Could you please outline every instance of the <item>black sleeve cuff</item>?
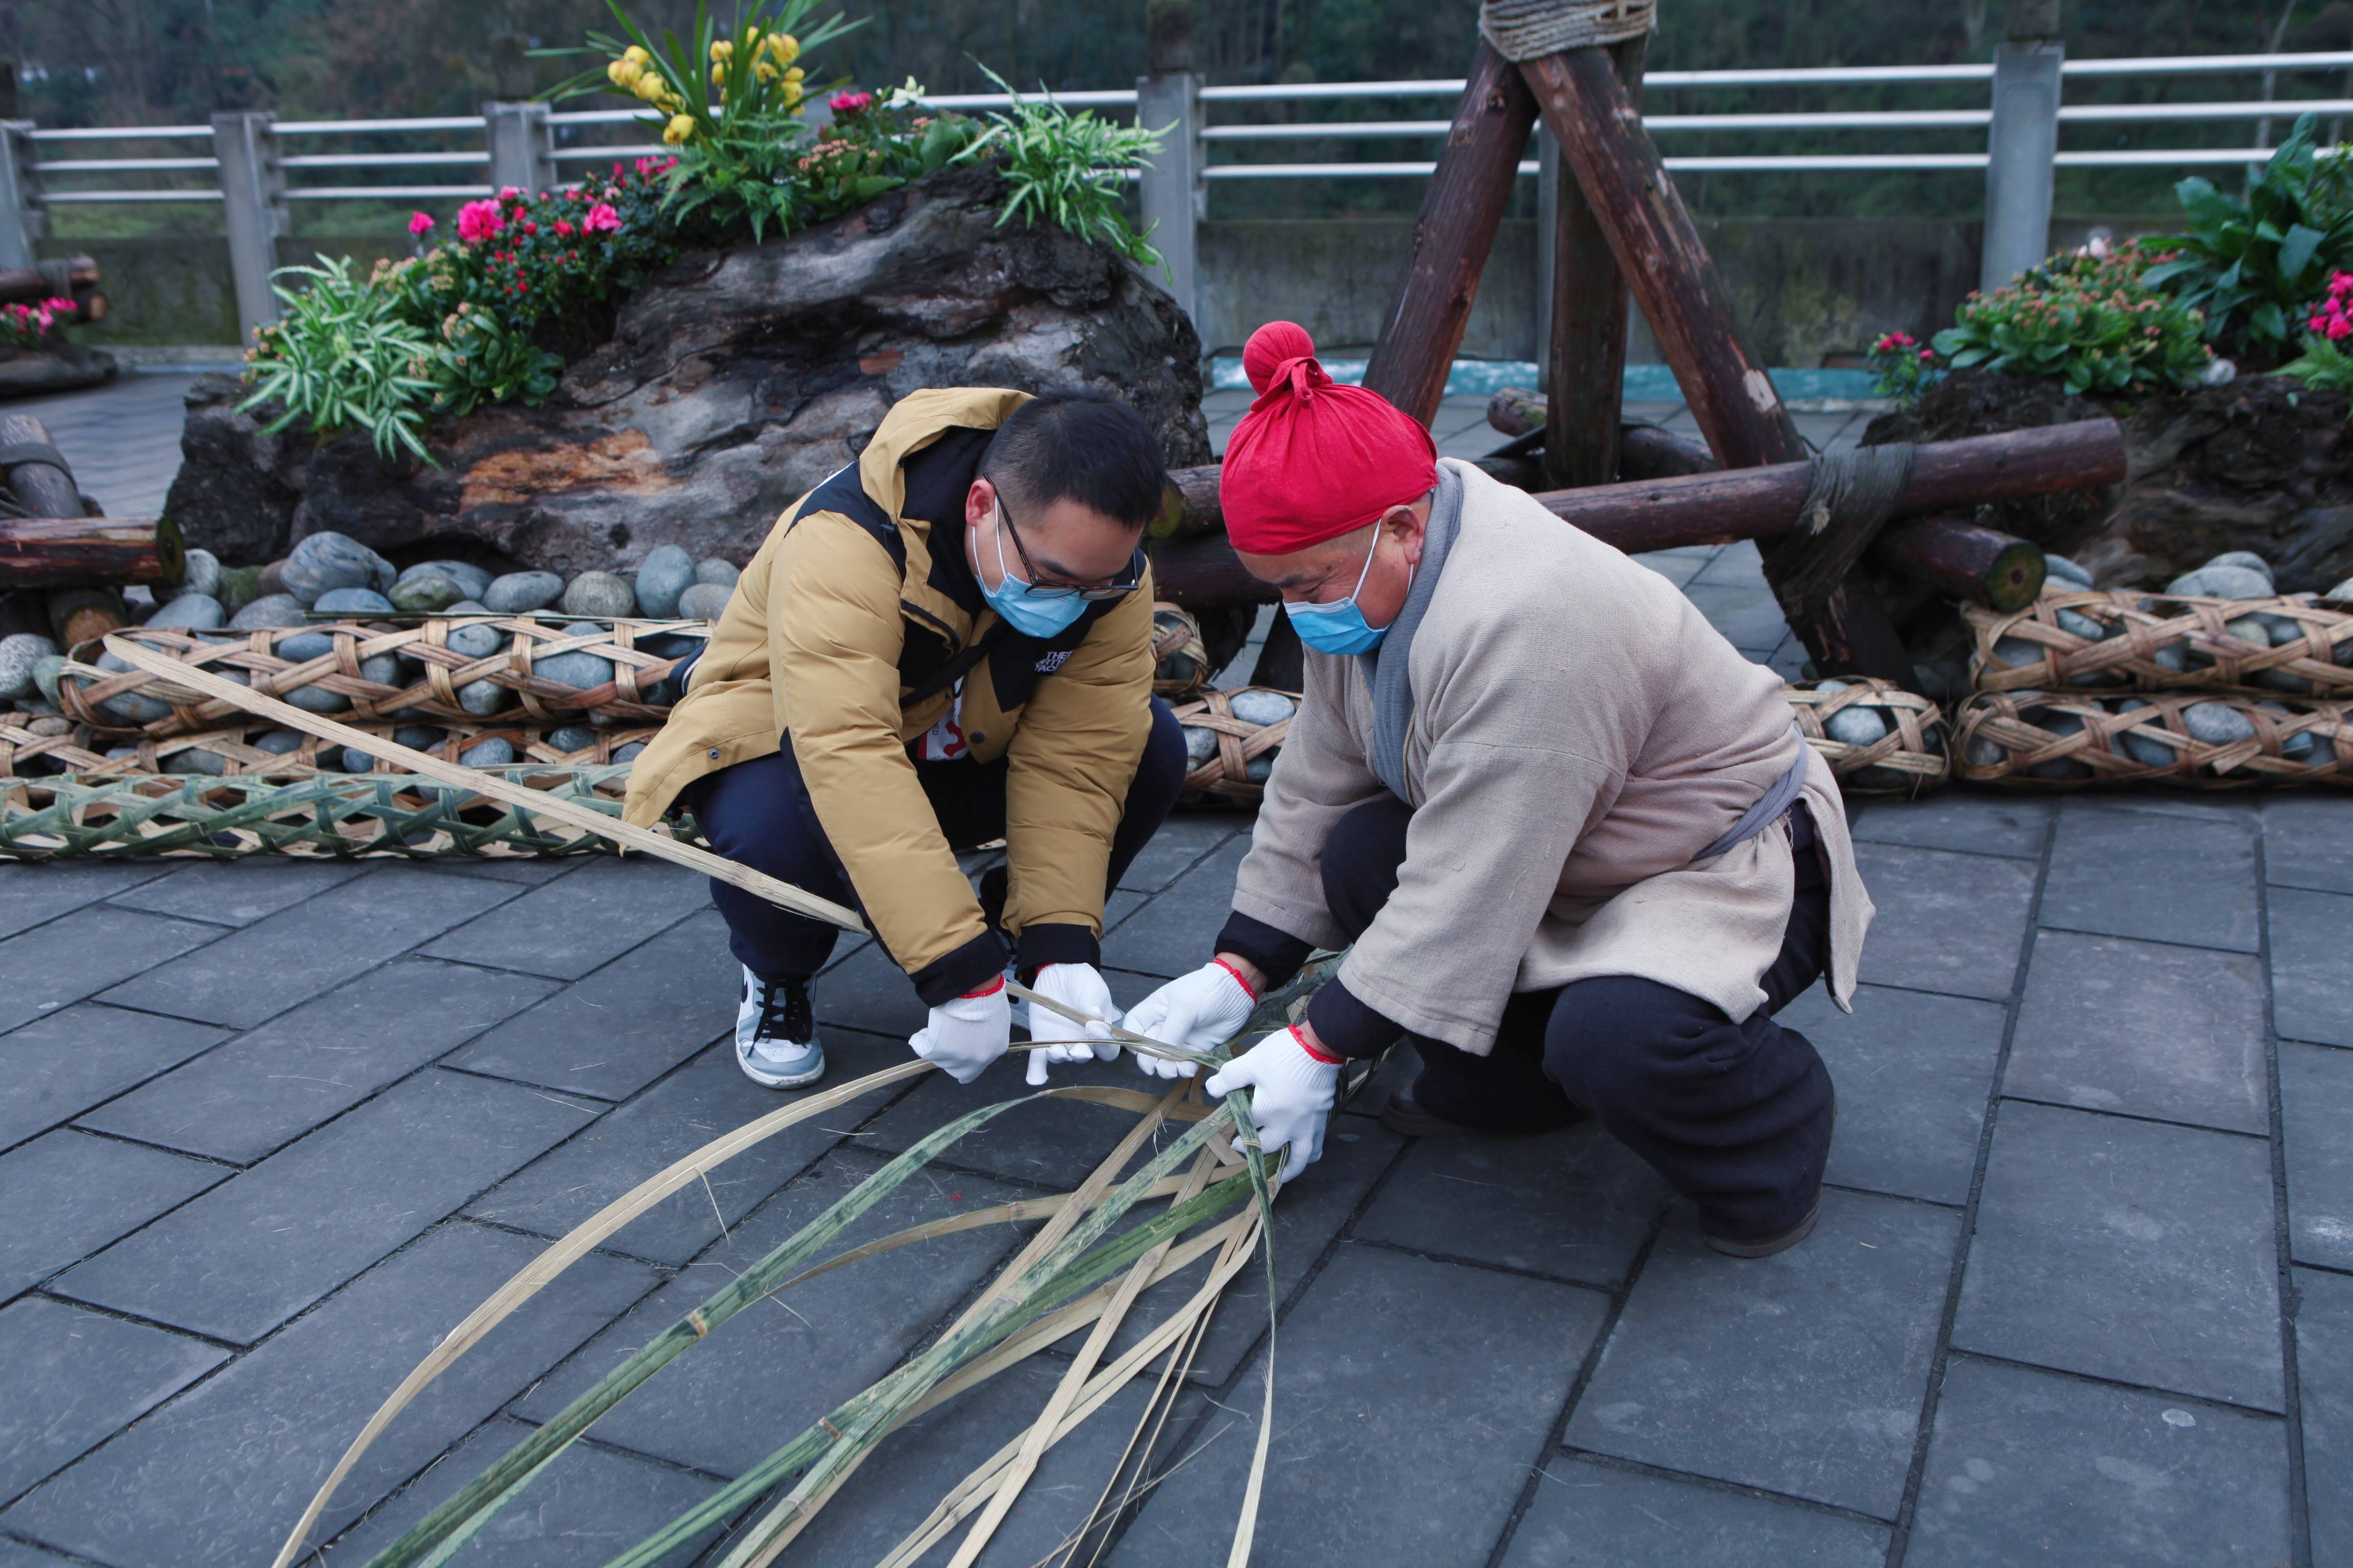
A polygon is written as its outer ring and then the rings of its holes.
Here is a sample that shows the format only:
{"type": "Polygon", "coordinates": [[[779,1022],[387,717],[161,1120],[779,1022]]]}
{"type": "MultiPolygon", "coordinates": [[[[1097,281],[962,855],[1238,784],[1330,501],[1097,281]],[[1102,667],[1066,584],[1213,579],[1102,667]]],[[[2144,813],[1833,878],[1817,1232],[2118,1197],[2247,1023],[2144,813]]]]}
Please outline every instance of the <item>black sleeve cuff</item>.
{"type": "Polygon", "coordinates": [[[1018,967],[1028,973],[1051,963],[1071,963],[1099,964],[1101,945],[1093,931],[1084,925],[1070,923],[1048,923],[1027,926],[1019,932],[1016,949],[1018,967]]]}
{"type": "Polygon", "coordinates": [[[1368,1058],[1377,1055],[1404,1034],[1403,1026],[1356,999],[1336,977],[1318,989],[1309,1003],[1306,1019],[1319,1040],[1333,1051],[1350,1058],[1368,1058]]]}
{"type": "Polygon", "coordinates": [[[928,1006],[936,1006],[979,987],[1002,973],[1006,956],[1003,940],[993,931],[986,932],[910,974],[920,999],[928,1006]]]}
{"type": "Polygon", "coordinates": [[[1231,952],[1251,962],[1265,976],[1264,991],[1271,992],[1290,982],[1314,951],[1314,945],[1239,911],[1233,911],[1214,943],[1212,952],[1231,952]]]}

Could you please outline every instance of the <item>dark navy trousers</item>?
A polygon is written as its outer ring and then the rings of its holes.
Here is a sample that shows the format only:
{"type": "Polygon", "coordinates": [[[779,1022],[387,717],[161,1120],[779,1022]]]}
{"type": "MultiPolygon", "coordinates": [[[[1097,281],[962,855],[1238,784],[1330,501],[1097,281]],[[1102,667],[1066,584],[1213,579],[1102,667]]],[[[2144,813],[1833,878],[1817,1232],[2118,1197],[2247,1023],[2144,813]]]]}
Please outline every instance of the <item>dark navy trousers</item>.
{"type": "MultiPolygon", "coordinates": [[[[1821,976],[1828,952],[1829,893],[1804,805],[1790,817],[1798,844],[1796,895],[1781,952],[1761,982],[1767,1000],[1738,1024],[1701,998],[1650,980],[1628,976],[1599,977],[1510,997],[1492,1053],[1482,1058],[1437,1040],[1409,1034],[1424,1064],[1411,1094],[1430,1113],[1461,1125],[1498,1132],[1535,1132],[1567,1125],[1590,1114],[1700,1208],[1703,1226],[1711,1234],[1741,1240],[1775,1235],[1801,1221],[1818,1194],[1831,1139],[1834,1096],[1827,1069],[1803,1034],[1778,1024],[1772,1016],[1821,976]]],[[[1329,910],[1352,940],[1368,927],[1397,885],[1411,807],[1385,795],[1344,816],[1324,846],[1321,869],[1329,910]]]]}
{"type": "MultiPolygon", "coordinates": [[[[855,896],[818,820],[787,739],[780,752],[718,770],[681,793],[704,836],[718,853],[833,901],[856,907],[855,896]]],[[[805,978],[815,974],[831,953],[839,928],[783,910],[765,900],[713,879],[712,899],[729,927],[731,950],[741,963],[765,979],[805,978]]],[[[1152,727],[1112,844],[1107,884],[1113,886],[1165,820],[1189,769],[1182,731],[1168,703],[1155,698],[1152,727]]],[[[950,847],[965,849],[1005,837],[1007,764],[1003,760],[985,764],[968,759],[916,763],[914,771],[950,847]]],[[[1003,904],[1002,873],[983,888],[983,905],[993,925],[1003,904]]]]}

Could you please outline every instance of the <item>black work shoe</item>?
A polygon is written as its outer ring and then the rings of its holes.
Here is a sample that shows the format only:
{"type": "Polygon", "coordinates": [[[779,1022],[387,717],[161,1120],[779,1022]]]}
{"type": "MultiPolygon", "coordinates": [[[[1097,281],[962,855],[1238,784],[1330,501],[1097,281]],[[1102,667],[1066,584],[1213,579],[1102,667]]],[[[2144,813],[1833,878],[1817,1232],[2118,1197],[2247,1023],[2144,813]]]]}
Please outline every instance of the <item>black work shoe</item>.
{"type": "Polygon", "coordinates": [[[1760,1258],[1781,1252],[1804,1241],[1815,1227],[1820,1211],[1820,1198],[1818,1193],[1814,1205],[1798,1224],[1776,1235],[1746,1240],[1728,1238],[1703,1233],[1706,1245],[1722,1255],[1743,1258],[1760,1258]]]}

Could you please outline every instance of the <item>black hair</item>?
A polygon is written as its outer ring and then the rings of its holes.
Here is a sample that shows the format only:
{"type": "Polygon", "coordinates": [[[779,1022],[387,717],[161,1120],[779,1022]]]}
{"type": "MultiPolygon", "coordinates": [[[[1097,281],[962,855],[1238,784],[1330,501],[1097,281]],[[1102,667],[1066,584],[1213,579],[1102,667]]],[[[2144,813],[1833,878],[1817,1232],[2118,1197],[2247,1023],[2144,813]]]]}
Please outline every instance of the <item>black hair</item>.
{"type": "Polygon", "coordinates": [[[1009,496],[1017,509],[1029,515],[1058,501],[1071,500],[1138,529],[1151,521],[1161,508],[1166,472],[1159,445],[1143,418],[1129,405],[1103,393],[1082,388],[1048,391],[1018,407],[995,433],[981,464],[983,473],[1009,496]]]}

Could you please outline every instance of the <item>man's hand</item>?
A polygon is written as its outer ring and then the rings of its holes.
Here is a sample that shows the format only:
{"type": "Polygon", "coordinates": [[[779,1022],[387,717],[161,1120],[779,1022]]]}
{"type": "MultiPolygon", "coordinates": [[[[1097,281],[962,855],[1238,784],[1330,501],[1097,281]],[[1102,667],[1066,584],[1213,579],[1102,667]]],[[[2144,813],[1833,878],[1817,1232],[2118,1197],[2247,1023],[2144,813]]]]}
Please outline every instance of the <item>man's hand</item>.
{"type": "MultiPolygon", "coordinates": [[[[1247,1023],[1257,1002],[1261,977],[1242,962],[1222,955],[1209,963],[1155,990],[1127,1015],[1126,1026],[1134,1032],[1169,1045],[1206,1053],[1224,1045],[1247,1023]]],[[[1195,1062],[1136,1053],[1137,1065],[1145,1073],[1169,1079],[1192,1078],[1198,1068],[1195,1062]]]]}
{"type": "Polygon", "coordinates": [[[962,1084],[973,1082],[988,1065],[1006,1053],[1009,1044],[1010,1007],[1001,975],[978,991],[962,995],[930,1010],[928,1024],[910,1038],[914,1054],[937,1065],[962,1084]]]}
{"type": "Polygon", "coordinates": [[[1123,1016],[1100,973],[1092,964],[1054,963],[1038,970],[1031,987],[1038,995],[1103,1020],[1098,1023],[1082,1023],[1037,1002],[1029,1005],[1029,1026],[1031,1037],[1073,1041],[1045,1047],[1030,1051],[1026,1081],[1032,1087],[1047,1083],[1049,1064],[1115,1059],[1122,1048],[1111,1037],[1110,1026],[1121,1022],[1123,1016]]]}
{"type": "Polygon", "coordinates": [[[1326,1121],[1333,1106],[1341,1061],[1311,1044],[1301,1025],[1279,1033],[1264,1037],[1251,1048],[1230,1061],[1203,1085],[1208,1094],[1222,1097],[1235,1088],[1252,1088],[1251,1114],[1258,1127],[1261,1153],[1271,1160],[1278,1150],[1289,1145],[1291,1155],[1282,1173],[1288,1181],[1320,1158],[1326,1121]]]}

